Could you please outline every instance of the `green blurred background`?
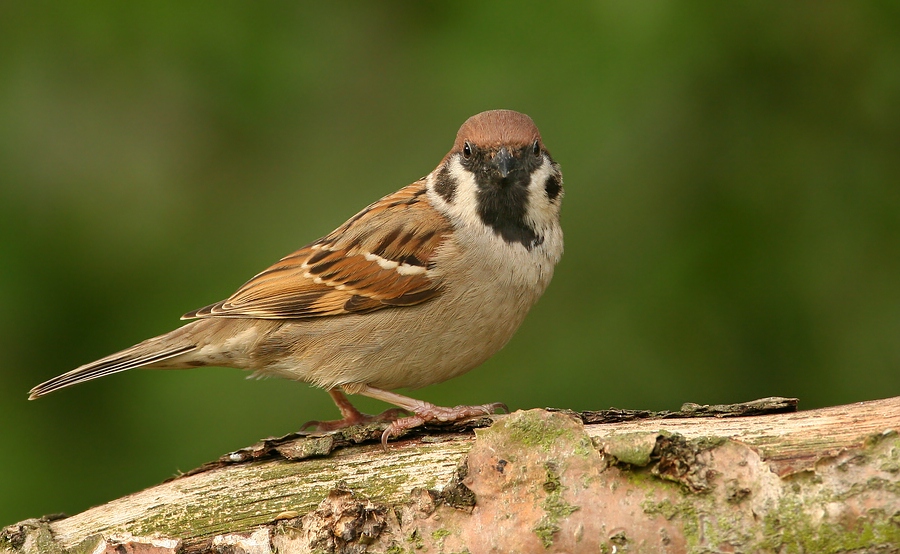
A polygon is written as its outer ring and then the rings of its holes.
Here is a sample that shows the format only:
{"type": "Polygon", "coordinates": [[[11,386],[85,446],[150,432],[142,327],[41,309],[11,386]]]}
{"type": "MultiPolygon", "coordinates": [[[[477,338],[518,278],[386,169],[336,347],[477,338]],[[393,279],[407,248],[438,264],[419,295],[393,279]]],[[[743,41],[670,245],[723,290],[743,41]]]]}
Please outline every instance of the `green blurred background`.
{"type": "MultiPolygon", "coordinates": [[[[483,366],[462,378],[417,392],[419,397],[447,405],[503,400],[513,407],[677,409],[683,402],[726,403],[773,395],[798,396],[802,409],[900,395],[900,5],[894,2],[466,2],[42,3],[3,1],[0,5],[0,353],[0,525],[52,512],[72,513],[142,488],[264,437],[292,432],[305,420],[337,416],[326,393],[286,381],[245,381],[241,371],[210,368],[183,372],[130,372],[27,402],[26,390],[47,378],[177,326],[180,314],[224,297],[274,260],[333,229],[361,207],[431,171],[449,147],[462,120],[484,109],[507,107],[531,114],[565,173],[566,253],[549,290],[509,346],[483,366]]],[[[366,411],[382,410],[376,401],[360,401],[366,411]]]]}

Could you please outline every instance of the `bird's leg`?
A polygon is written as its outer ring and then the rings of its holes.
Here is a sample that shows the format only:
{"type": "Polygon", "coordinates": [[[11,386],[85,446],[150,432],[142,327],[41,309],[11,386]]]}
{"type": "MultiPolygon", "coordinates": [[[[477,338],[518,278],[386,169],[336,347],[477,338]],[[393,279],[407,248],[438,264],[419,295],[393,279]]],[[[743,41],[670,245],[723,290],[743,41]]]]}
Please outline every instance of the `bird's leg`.
{"type": "Polygon", "coordinates": [[[374,422],[392,422],[408,412],[403,409],[391,409],[374,416],[362,413],[353,406],[341,390],[337,388],[328,389],[329,394],[341,413],[342,419],[330,421],[310,421],[304,424],[300,429],[303,430],[313,427],[318,431],[331,431],[355,425],[362,425],[374,422]]]}
{"type": "Polygon", "coordinates": [[[477,416],[488,415],[494,413],[499,409],[508,412],[507,406],[500,402],[474,406],[443,407],[388,391],[364,385],[359,388],[354,388],[353,393],[372,397],[398,406],[415,415],[397,419],[393,421],[384,432],[382,436],[382,444],[386,449],[388,439],[405,431],[430,422],[453,422],[477,416]]]}

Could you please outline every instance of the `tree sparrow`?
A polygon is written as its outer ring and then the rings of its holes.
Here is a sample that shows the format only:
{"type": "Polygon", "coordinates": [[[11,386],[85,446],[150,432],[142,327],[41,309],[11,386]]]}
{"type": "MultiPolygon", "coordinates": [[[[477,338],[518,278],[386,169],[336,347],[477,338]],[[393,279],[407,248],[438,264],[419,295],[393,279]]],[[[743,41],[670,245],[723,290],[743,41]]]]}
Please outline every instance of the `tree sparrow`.
{"type": "Polygon", "coordinates": [[[54,378],[30,390],[31,400],[61,388],[134,368],[180,369],[204,366],[225,366],[254,371],[256,376],[276,376],[310,383],[328,390],[343,416],[340,421],[312,422],[322,431],[376,420],[391,421],[381,440],[431,421],[453,421],[506,408],[502,403],[444,408],[390,391],[400,387],[418,388],[457,377],[485,361],[507,343],[548,285],[564,247],[559,215],[563,191],[561,170],[545,149],[537,127],[527,115],[508,110],[493,110],[474,115],[461,126],[452,149],[429,175],[366,207],[328,235],[287,256],[254,277],[225,300],[183,315],[194,322],[54,378]],[[412,415],[402,418],[396,409],[374,417],[362,414],[352,406],[343,393],[366,395],[398,406],[412,415]]]}

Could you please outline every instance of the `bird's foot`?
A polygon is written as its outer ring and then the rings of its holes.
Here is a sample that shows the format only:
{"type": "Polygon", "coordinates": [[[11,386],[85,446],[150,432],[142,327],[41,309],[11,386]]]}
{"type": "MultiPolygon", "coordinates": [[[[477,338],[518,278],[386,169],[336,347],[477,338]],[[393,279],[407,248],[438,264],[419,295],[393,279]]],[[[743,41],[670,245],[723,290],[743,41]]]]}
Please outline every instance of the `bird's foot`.
{"type": "Polygon", "coordinates": [[[366,425],[372,423],[390,423],[412,412],[401,408],[389,409],[377,415],[364,414],[354,407],[340,390],[333,388],[328,391],[343,417],[339,420],[323,421],[314,420],[307,422],[301,426],[301,431],[313,428],[319,432],[326,432],[333,431],[356,425],[366,425]]]}
{"type": "Polygon", "coordinates": [[[356,425],[367,425],[373,423],[391,423],[410,413],[406,410],[399,408],[393,408],[376,415],[371,415],[356,411],[352,414],[346,414],[342,419],[325,421],[314,420],[304,423],[301,427],[301,431],[305,431],[311,429],[318,432],[328,432],[337,430],[356,425]]]}
{"type": "Polygon", "coordinates": [[[386,449],[388,440],[406,431],[425,424],[434,422],[445,423],[455,422],[474,417],[493,414],[499,409],[508,414],[509,410],[505,404],[498,402],[475,406],[469,406],[443,407],[419,401],[414,410],[414,415],[397,419],[391,422],[381,437],[382,446],[386,449]]]}

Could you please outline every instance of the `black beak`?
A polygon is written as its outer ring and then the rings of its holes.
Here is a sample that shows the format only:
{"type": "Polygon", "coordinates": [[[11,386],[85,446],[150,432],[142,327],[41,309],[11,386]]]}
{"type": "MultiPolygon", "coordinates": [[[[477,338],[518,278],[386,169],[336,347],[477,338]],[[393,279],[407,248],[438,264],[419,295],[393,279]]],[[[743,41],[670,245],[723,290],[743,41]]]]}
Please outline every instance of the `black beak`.
{"type": "Polygon", "coordinates": [[[496,166],[502,178],[505,179],[508,177],[510,171],[514,164],[513,156],[510,154],[506,147],[501,147],[501,149],[494,155],[493,160],[494,165],[496,166]]]}

